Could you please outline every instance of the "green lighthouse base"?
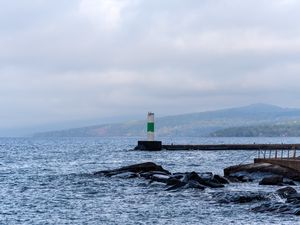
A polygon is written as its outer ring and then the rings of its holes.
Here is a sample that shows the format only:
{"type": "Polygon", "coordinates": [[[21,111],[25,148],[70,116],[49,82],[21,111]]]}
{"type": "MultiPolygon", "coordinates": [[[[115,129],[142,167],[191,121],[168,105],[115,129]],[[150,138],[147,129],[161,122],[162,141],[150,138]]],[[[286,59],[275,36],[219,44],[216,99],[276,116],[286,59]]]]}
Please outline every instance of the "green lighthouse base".
{"type": "Polygon", "coordinates": [[[135,150],[154,151],[161,151],[162,149],[162,142],[160,141],[138,141],[138,145],[135,148],[135,150]]]}

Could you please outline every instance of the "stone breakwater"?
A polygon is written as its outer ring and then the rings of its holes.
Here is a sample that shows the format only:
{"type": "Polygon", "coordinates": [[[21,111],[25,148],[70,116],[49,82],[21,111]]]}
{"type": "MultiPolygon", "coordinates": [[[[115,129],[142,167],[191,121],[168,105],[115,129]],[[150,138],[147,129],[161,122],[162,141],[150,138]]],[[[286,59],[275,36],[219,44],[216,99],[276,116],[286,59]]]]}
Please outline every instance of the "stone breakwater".
{"type": "Polygon", "coordinates": [[[193,172],[172,173],[161,166],[151,162],[132,165],[110,170],[99,171],[94,173],[95,176],[102,176],[114,178],[125,178],[123,179],[138,178],[143,179],[150,183],[157,182],[165,184],[164,191],[178,191],[191,188],[202,191],[208,188],[216,190],[212,194],[212,198],[217,202],[221,204],[242,204],[246,203],[251,204],[249,211],[260,213],[268,212],[289,214],[300,215],[300,194],[292,186],[297,185],[300,180],[299,174],[286,168],[265,163],[241,165],[225,168],[223,176],[209,172],[193,172]],[[250,191],[228,191],[225,187],[238,182],[256,182],[260,185],[268,185],[279,186],[285,186],[271,193],[250,191]]]}

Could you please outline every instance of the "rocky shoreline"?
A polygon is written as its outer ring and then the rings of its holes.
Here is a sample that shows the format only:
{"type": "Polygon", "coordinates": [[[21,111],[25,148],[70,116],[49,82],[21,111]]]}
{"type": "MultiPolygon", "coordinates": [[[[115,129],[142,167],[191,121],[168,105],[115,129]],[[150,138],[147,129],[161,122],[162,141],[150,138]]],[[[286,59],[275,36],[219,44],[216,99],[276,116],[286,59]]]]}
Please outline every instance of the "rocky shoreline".
{"type": "Polygon", "coordinates": [[[212,193],[212,197],[219,203],[224,204],[234,204],[253,203],[249,211],[260,213],[268,212],[300,215],[300,194],[292,186],[296,186],[300,180],[300,174],[290,169],[267,163],[256,163],[229,167],[224,169],[224,176],[208,172],[200,173],[194,172],[172,173],[161,166],[151,162],[146,162],[109,170],[99,171],[94,173],[95,176],[115,177],[127,179],[134,178],[146,179],[150,183],[157,182],[165,184],[165,191],[178,191],[191,188],[202,191],[208,188],[219,190],[212,193]],[[233,191],[227,192],[221,190],[233,183],[244,183],[246,182],[256,182],[261,185],[284,186],[272,193],[249,191],[233,191]]]}

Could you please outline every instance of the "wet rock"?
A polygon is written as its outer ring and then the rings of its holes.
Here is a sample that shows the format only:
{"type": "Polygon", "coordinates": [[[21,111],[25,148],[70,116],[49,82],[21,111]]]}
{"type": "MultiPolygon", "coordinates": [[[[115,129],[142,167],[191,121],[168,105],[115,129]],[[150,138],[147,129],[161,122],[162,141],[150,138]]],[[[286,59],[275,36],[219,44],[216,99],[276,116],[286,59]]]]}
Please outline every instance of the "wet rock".
{"type": "Polygon", "coordinates": [[[150,179],[153,175],[157,174],[162,175],[168,175],[170,174],[162,171],[151,171],[149,172],[145,172],[139,173],[139,176],[144,178],[146,179],[150,179]]]}
{"type": "Polygon", "coordinates": [[[170,179],[170,176],[159,174],[153,174],[150,178],[152,182],[154,181],[163,183],[167,184],[169,179],[170,179]]]}
{"type": "Polygon", "coordinates": [[[299,204],[300,202],[300,193],[293,193],[289,195],[288,194],[286,202],[289,203],[299,204]]]}
{"type": "MultiPolygon", "coordinates": [[[[181,188],[194,188],[198,189],[203,190],[207,187],[214,188],[220,188],[224,187],[224,185],[216,182],[211,178],[213,178],[213,174],[212,174],[209,176],[204,176],[204,178],[199,175],[199,174],[195,172],[191,172],[189,173],[185,173],[184,177],[181,179],[180,180],[175,178],[170,178],[169,183],[175,184],[165,190],[175,190],[181,188]],[[172,179],[172,183],[171,180],[171,179],[172,179]]],[[[204,175],[202,174],[201,174],[202,176],[204,175]]]]}
{"type": "MultiPolygon", "coordinates": [[[[180,189],[185,188],[192,188],[196,187],[199,189],[204,189],[198,181],[203,179],[195,172],[190,172],[192,173],[185,173],[183,177],[179,180],[174,177],[169,180],[170,186],[171,184],[172,186],[166,189],[167,191],[180,189]],[[175,184],[172,185],[172,182],[173,183],[175,184]]],[[[178,174],[177,175],[178,177],[178,174]]]]}
{"type": "Polygon", "coordinates": [[[288,168],[282,167],[278,165],[274,165],[269,163],[253,163],[251,164],[238,165],[234,166],[228,167],[224,169],[224,176],[231,176],[239,172],[245,172],[250,174],[253,173],[268,173],[270,174],[282,176],[290,179],[298,181],[300,180],[300,176],[299,172],[296,171],[288,168]]]}
{"type": "Polygon", "coordinates": [[[187,188],[192,188],[202,190],[204,190],[206,187],[198,183],[197,181],[192,180],[188,182],[185,186],[187,188]]]}
{"type": "Polygon", "coordinates": [[[232,192],[224,193],[222,192],[213,194],[213,197],[217,199],[217,202],[222,203],[247,203],[252,202],[263,201],[268,199],[266,194],[261,192],[244,192],[240,191],[242,192],[232,192]]]}
{"type": "Polygon", "coordinates": [[[214,175],[213,174],[212,172],[205,172],[203,173],[198,173],[199,176],[204,180],[210,181],[213,180],[214,175]]]}
{"type": "Polygon", "coordinates": [[[151,181],[149,183],[157,182],[162,183],[171,186],[166,190],[172,190],[184,188],[193,188],[203,190],[208,187],[213,188],[221,188],[225,186],[221,183],[229,183],[226,179],[218,175],[214,176],[212,172],[200,173],[192,172],[171,174],[170,172],[162,168],[162,167],[151,162],[136,164],[119,168],[117,169],[100,171],[93,174],[96,175],[101,175],[111,177],[127,178],[140,177],[151,181]]]}
{"type": "Polygon", "coordinates": [[[259,183],[259,185],[281,185],[279,186],[283,185],[283,177],[281,176],[268,176],[270,177],[266,177],[262,179],[259,183]]]}
{"type": "Polygon", "coordinates": [[[224,176],[225,178],[229,180],[229,181],[233,183],[237,183],[240,182],[238,178],[234,176],[224,176]]]}
{"type": "Polygon", "coordinates": [[[166,189],[166,191],[177,190],[182,188],[186,186],[187,184],[187,183],[180,181],[179,182],[166,189]]]}
{"type": "Polygon", "coordinates": [[[278,189],[276,192],[281,198],[286,199],[285,202],[276,202],[272,201],[265,203],[262,204],[251,209],[252,211],[257,212],[262,212],[260,213],[269,212],[280,213],[289,214],[300,215],[300,195],[294,188],[290,187],[283,187],[285,188],[278,189]]]}
{"type": "Polygon", "coordinates": [[[244,175],[239,175],[241,176],[237,176],[237,178],[239,181],[244,183],[245,182],[251,182],[254,180],[252,179],[248,176],[244,175]]]}
{"type": "Polygon", "coordinates": [[[296,194],[297,192],[294,188],[290,187],[285,187],[280,189],[279,189],[275,192],[282,198],[286,198],[290,195],[292,194],[296,194]]]}
{"type": "Polygon", "coordinates": [[[94,175],[98,175],[111,176],[119,174],[126,172],[141,173],[153,171],[159,171],[163,172],[167,174],[170,174],[170,172],[164,169],[160,166],[152,162],[147,162],[145,163],[135,164],[133,165],[122,167],[118,169],[108,170],[96,172],[95,171],[94,175]]]}
{"type": "Polygon", "coordinates": [[[263,213],[268,212],[280,213],[289,214],[300,215],[300,205],[288,204],[289,203],[275,202],[271,202],[267,203],[264,203],[251,209],[252,210],[250,211],[263,213]]]}
{"type": "Polygon", "coordinates": [[[221,184],[229,184],[230,183],[228,179],[219,175],[214,175],[213,178],[215,180],[221,184]]]}
{"type": "Polygon", "coordinates": [[[266,212],[270,209],[271,205],[271,202],[267,202],[269,203],[264,203],[258,206],[252,208],[251,211],[256,212],[266,212]]]}
{"type": "Polygon", "coordinates": [[[195,189],[204,190],[206,187],[200,184],[196,181],[192,180],[188,181],[187,183],[183,182],[180,181],[180,182],[166,189],[166,191],[176,190],[183,189],[187,189],[191,188],[195,189]]]}
{"type": "Polygon", "coordinates": [[[300,216],[300,208],[298,208],[294,210],[293,213],[295,215],[300,216]]]}
{"type": "Polygon", "coordinates": [[[241,183],[247,182],[251,182],[254,180],[249,177],[245,175],[232,175],[228,177],[227,177],[230,181],[234,183],[235,182],[243,182],[241,183]]]}
{"type": "Polygon", "coordinates": [[[138,177],[138,174],[131,172],[125,172],[123,173],[118,174],[112,176],[114,177],[117,178],[122,178],[127,179],[134,178],[138,177]]]}
{"type": "Polygon", "coordinates": [[[167,181],[167,183],[166,184],[170,186],[173,185],[177,185],[183,182],[181,180],[174,177],[170,177],[167,181]]]}
{"type": "Polygon", "coordinates": [[[211,188],[224,188],[225,186],[223,184],[217,183],[213,181],[206,181],[201,184],[211,188]]]}
{"type": "Polygon", "coordinates": [[[173,172],[172,177],[178,179],[183,179],[183,177],[187,174],[185,173],[174,173],[173,172]]]}
{"type": "Polygon", "coordinates": [[[217,183],[212,180],[208,180],[204,179],[201,177],[195,172],[190,172],[192,173],[187,174],[183,180],[183,182],[189,183],[187,182],[191,180],[197,181],[200,184],[204,186],[206,186],[212,188],[223,188],[224,186],[223,184],[217,183]]]}
{"type": "Polygon", "coordinates": [[[285,185],[296,186],[297,185],[293,180],[286,178],[283,179],[283,184],[285,185]]]}

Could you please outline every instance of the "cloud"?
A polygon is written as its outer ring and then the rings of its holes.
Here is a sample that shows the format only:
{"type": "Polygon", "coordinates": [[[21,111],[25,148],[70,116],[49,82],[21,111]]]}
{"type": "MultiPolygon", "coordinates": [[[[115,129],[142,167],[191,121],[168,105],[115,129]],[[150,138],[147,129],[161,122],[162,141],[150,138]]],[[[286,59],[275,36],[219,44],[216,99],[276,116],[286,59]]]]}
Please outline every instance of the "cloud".
{"type": "Polygon", "coordinates": [[[111,117],[122,115],[142,115],[149,110],[153,110],[162,115],[173,114],[240,105],[257,102],[265,102],[287,106],[300,107],[297,102],[299,75],[300,29],[298,25],[300,6],[299,1],[285,0],[270,1],[266,0],[256,1],[166,0],[162,1],[156,0],[147,1],[137,0],[106,0],[42,1],[31,0],[29,1],[1,1],[0,9],[0,103],[3,108],[0,113],[0,128],[9,128],[72,120],[80,120],[111,117]]]}
{"type": "Polygon", "coordinates": [[[84,17],[88,18],[88,19],[94,26],[98,26],[101,28],[106,29],[109,31],[116,29],[120,26],[122,18],[123,11],[125,10],[127,6],[134,3],[134,1],[124,0],[100,0],[102,1],[96,0],[81,0],[79,7],[79,15],[81,15],[84,17]]]}

